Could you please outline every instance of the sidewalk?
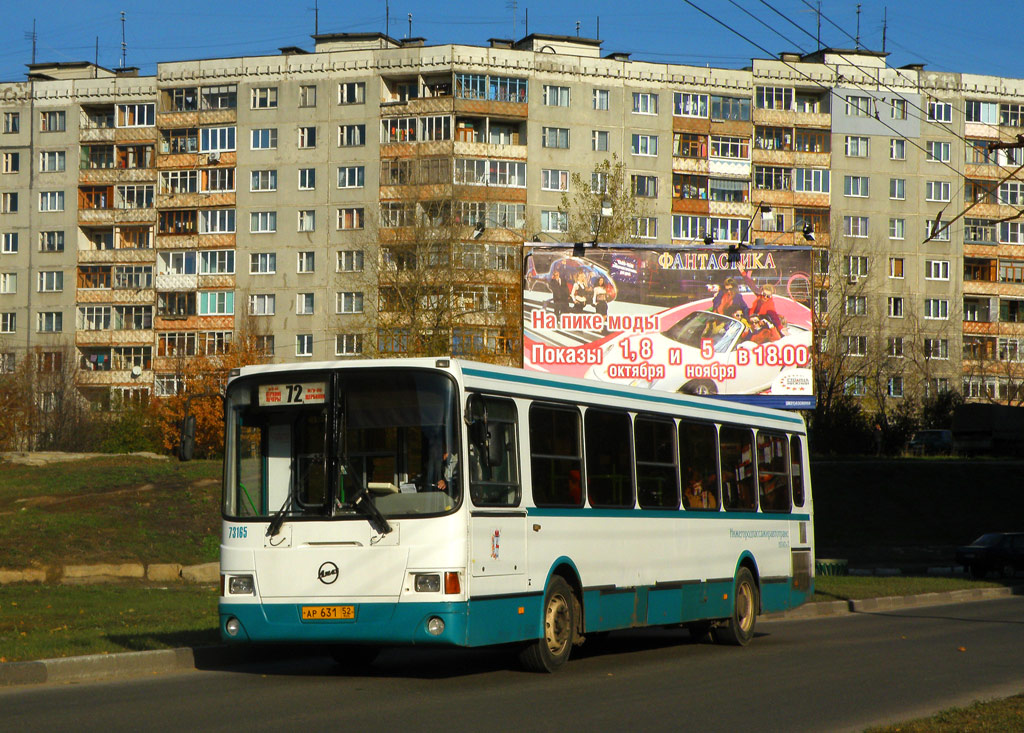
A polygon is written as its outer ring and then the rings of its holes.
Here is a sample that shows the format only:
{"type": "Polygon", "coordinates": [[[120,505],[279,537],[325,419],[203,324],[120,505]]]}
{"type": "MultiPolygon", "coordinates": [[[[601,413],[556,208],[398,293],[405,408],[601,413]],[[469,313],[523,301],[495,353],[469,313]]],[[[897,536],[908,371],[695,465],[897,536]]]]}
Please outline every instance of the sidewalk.
{"type": "MultiPolygon", "coordinates": [[[[261,661],[274,657],[297,654],[296,648],[236,646],[222,646],[187,648],[86,656],[0,664],[0,687],[7,687],[38,684],[99,682],[205,669],[221,668],[261,661]]],[[[992,600],[1014,596],[1015,588],[996,587],[846,601],[808,603],[791,611],[763,615],[762,619],[772,621],[820,618],[967,602],[992,600]]]]}

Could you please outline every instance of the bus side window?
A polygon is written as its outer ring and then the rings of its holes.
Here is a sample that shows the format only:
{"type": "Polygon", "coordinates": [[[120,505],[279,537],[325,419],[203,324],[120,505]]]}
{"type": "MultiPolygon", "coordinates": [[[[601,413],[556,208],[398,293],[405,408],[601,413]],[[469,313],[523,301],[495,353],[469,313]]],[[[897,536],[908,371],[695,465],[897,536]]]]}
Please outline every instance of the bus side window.
{"type": "Polygon", "coordinates": [[[583,490],[581,476],[582,466],[579,413],[576,409],[535,403],[531,407],[529,415],[530,429],[532,488],[534,503],[538,506],[583,506],[583,490]]]}
{"type": "Polygon", "coordinates": [[[803,507],[805,501],[805,491],[802,466],[802,446],[801,439],[797,436],[791,436],[790,443],[790,456],[792,471],[792,484],[793,502],[795,506],[803,507]]]}
{"type": "Polygon", "coordinates": [[[634,425],[638,501],[642,508],[659,509],[676,509],[679,505],[679,492],[675,442],[675,426],[672,420],[638,415],[634,425]]]}
{"type": "Polygon", "coordinates": [[[758,481],[761,510],[767,512],[784,512],[790,510],[788,444],[785,434],[759,430],[757,437],[757,461],[758,481]]]}
{"type": "Polygon", "coordinates": [[[679,421],[679,460],[683,489],[683,504],[686,509],[705,510],[718,510],[720,505],[717,470],[717,456],[718,452],[716,428],[713,424],[679,421]]]}
{"type": "Polygon", "coordinates": [[[469,431],[470,490],[473,503],[479,506],[516,506],[520,503],[521,489],[518,467],[518,443],[516,429],[517,416],[515,404],[510,400],[474,395],[472,421],[469,431]]]}
{"type": "Polygon", "coordinates": [[[728,510],[742,510],[755,511],[757,507],[757,499],[755,489],[755,457],[752,431],[745,428],[723,426],[719,433],[723,500],[724,507],[728,510]]]}
{"type": "Polygon", "coordinates": [[[625,412],[599,410],[591,408],[585,413],[585,437],[588,498],[591,506],[607,508],[632,508],[634,504],[632,478],[632,459],[631,422],[629,414],[625,412]]]}

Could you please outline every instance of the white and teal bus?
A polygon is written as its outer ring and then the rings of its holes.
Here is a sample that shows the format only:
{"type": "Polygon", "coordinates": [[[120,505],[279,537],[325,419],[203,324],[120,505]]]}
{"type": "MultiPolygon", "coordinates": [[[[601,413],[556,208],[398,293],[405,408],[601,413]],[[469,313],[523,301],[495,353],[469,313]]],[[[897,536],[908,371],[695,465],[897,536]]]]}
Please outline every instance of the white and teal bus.
{"type": "Polygon", "coordinates": [[[572,379],[445,358],[352,361],[245,367],[232,377],[227,387],[220,614],[222,637],[235,642],[306,642],[323,645],[342,662],[367,662],[382,646],[421,644],[468,646],[517,644],[528,668],[553,671],[587,635],[634,627],[684,624],[693,632],[743,646],[753,638],[757,613],[788,609],[805,602],[813,591],[813,531],[805,423],[799,415],[720,400],[572,379]]]}

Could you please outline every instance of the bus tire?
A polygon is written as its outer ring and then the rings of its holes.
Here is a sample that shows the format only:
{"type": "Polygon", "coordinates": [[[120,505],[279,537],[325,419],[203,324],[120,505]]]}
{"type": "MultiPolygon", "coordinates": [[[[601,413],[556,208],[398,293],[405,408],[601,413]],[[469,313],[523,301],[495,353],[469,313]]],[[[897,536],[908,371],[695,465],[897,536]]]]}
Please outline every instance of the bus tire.
{"type": "Polygon", "coordinates": [[[733,603],[733,609],[731,617],[715,629],[716,640],[720,643],[738,646],[745,646],[753,639],[759,603],[757,586],[750,571],[745,567],[741,567],[737,573],[734,584],[733,603]]]}
{"type": "Polygon", "coordinates": [[[330,647],[330,653],[339,667],[346,671],[356,672],[363,671],[370,666],[380,653],[381,647],[374,645],[341,644],[330,647]]]}
{"type": "Polygon", "coordinates": [[[570,586],[561,576],[555,575],[551,579],[546,590],[542,610],[542,637],[529,643],[519,654],[520,661],[527,670],[538,672],[553,672],[560,668],[569,658],[574,640],[576,621],[576,610],[577,602],[570,586]]]}

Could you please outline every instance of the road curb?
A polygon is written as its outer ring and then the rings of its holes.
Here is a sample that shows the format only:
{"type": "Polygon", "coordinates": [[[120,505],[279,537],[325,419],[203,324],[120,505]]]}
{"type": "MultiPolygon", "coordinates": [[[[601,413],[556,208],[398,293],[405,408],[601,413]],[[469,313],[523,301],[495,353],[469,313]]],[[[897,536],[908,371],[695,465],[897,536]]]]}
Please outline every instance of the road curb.
{"type": "MultiPolygon", "coordinates": [[[[105,681],[194,670],[214,669],[284,657],[294,657],[314,651],[309,647],[273,646],[259,647],[222,645],[217,646],[103,654],[23,662],[0,663],[0,688],[51,683],[76,683],[105,681]]],[[[764,620],[791,620],[820,618],[967,602],[992,600],[1014,596],[1014,588],[994,587],[857,600],[809,603],[790,611],[762,615],[764,620]]]]}

